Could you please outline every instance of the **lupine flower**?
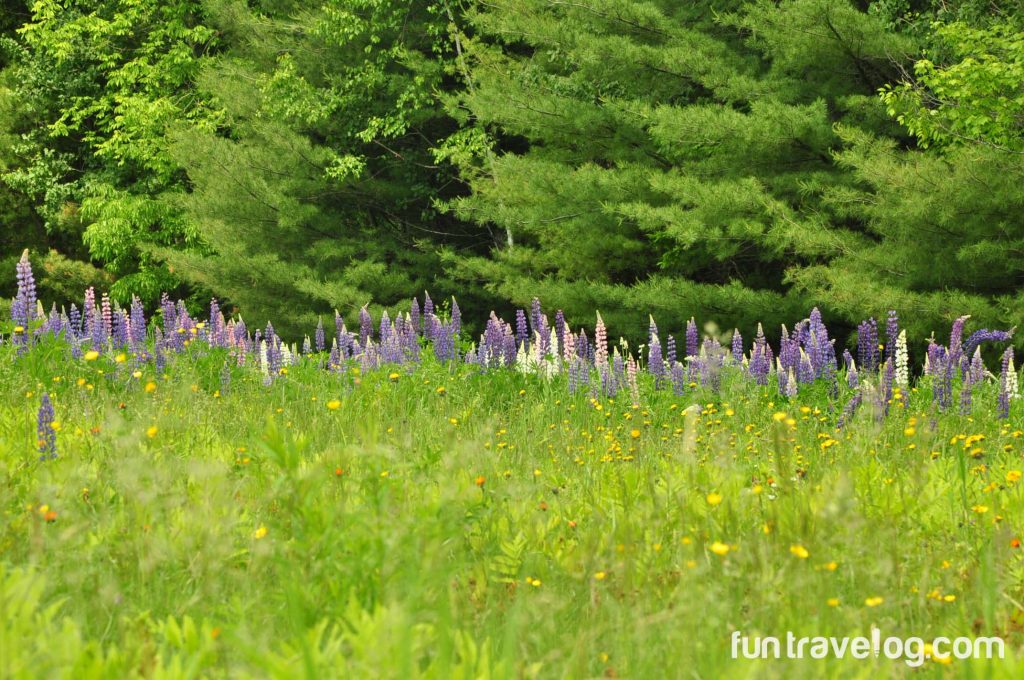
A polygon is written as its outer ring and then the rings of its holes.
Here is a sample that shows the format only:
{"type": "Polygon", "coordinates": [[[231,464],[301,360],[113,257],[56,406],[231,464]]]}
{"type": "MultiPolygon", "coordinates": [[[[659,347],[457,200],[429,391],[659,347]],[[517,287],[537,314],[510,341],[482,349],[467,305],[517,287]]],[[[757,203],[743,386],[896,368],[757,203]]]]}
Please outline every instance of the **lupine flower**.
{"type": "Polygon", "coordinates": [[[984,365],[981,356],[980,347],[977,347],[974,352],[970,365],[971,382],[976,384],[981,382],[984,379],[985,373],[984,365]]]}
{"type": "Polygon", "coordinates": [[[898,317],[896,311],[891,309],[888,313],[886,328],[887,337],[886,346],[886,355],[887,359],[895,359],[895,347],[899,332],[898,321],[898,317]]]}
{"type": "Polygon", "coordinates": [[[524,345],[526,344],[529,336],[529,331],[527,325],[525,310],[517,309],[516,314],[516,331],[515,335],[517,346],[524,345]]]}
{"type": "Polygon", "coordinates": [[[673,394],[676,396],[682,396],[686,387],[685,373],[683,365],[677,361],[671,363],[670,375],[673,388],[673,394]]]}
{"type": "Polygon", "coordinates": [[[900,331],[896,339],[894,352],[895,358],[895,385],[906,388],[909,384],[908,353],[906,331],[905,329],[900,331]]]}
{"type": "Polygon", "coordinates": [[[1014,364],[1014,353],[1012,347],[1008,347],[1004,355],[1008,353],[1008,364],[1006,370],[1006,390],[1008,395],[1011,400],[1020,398],[1020,393],[1018,383],[1018,376],[1014,364]]]}
{"type": "Polygon", "coordinates": [[[1016,376],[1013,370],[1013,351],[1012,347],[1008,347],[1004,352],[1001,359],[1001,369],[998,399],[998,413],[999,417],[1004,419],[1009,417],[1010,405],[1010,401],[1012,397],[1010,381],[1010,375],[1016,376]]]}
{"type": "Polygon", "coordinates": [[[76,305],[72,304],[68,313],[70,337],[76,340],[82,336],[82,319],[81,314],[76,305]]]}
{"type": "Polygon", "coordinates": [[[534,297],[531,302],[530,327],[531,337],[536,334],[542,329],[541,320],[542,313],[541,304],[539,298],[534,297]]]}
{"type": "Polygon", "coordinates": [[[964,356],[973,356],[974,351],[984,342],[1004,342],[1012,339],[1013,329],[1006,331],[982,329],[971,334],[964,345],[964,356]]]}
{"type": "Polygon", "coordinates": [[[862,369],[871,373],[878,369],[878,337],[877,324],[874,318],[870,318],[858,325],[858,361],[862,369]]]}
{"type": "Polygon", "coordinates": [[[451,331],[454,337],[459,337],[461,330],[461,311],[454,297],[452,297],[452,303],[450,319],[451,331]]]}
{"type": "Polygon", "coordinates": [[[599,312],[597,314],[597,321],[595,329],[595,364],[599,367],[608,363],[608,356],[607,333],[603,320],[599,312]]]}
{"type": "MultiPolygon", "coordinates": [[[[82,335],[88,333],[93,319],[95,308],[95,292],[93,287],[89,287],[85,292],[84,296],[83,311],[83,323],[85,324],[82,329],[82,335]]],[[[169,299],[165,292],[162,297],[162,301],[169,299]]]]}
{"type": "Polygon", "coordinates": [[[365,305],[360,309],[359,316],[360,328],[359,343],[361,347],[366,347],[369,339],[372,337],[372,319],[365,305]]]}
{"type": "Polygon", "coordinates": [[[26,248],[16,266],[17,293],[12,305],[11,313],[14,324],[25,329],[15,338],[19,343],[27,341],[30,331],[30,326],[35,317],[37,304],[35,281],[26,248]]]}
{"type": "Polygon", "coordinates": [[[967,371],[964,376],[961,386],[960,399],[960,410],[963,415],[970,415],[972,408],[972,371],[967,371]]]}
{"type": "Polygon", "coordinates": [[[565,340],[567,328],[563,311],[564,310],[558,309],[555,316],[555,329],[557,345],[555,354],[563,355],[565,351],[565,340]]]}
{"type": "Polygon", "coordinates": [[[145,342],[146,336],[146,323],[143,308],[141,301],[137,296],[133,296],[130,308],[130,317],[129,321],[130,333],[130,341],[134,349],[139,350],[145,342]]]}
{"type": "Polygon", "coordinates": [[[417,299],[414,297],[411,304],[410,313],[410,318],[414,329],[418,332],[421,330],[421,322],[420,307],[417,299]]]}
{"type": "Polygon", "coordinates": [[[40,460],[53,459],[57,457],[56,446],[56,431],[54,427],[55,417],[53,406],[48,393],[43,392],[37,418],[37,440],[38,450],[41,455],[40,460]]]}
{"type": "Polygon", "coordinates": [[[783,393],[787,398],[792,399],[796,397],[798,393],[798,381],[791,367],[785,377],[785,386],[783,390],[783,393]]]}
{"type": "Polygon", "coordinates": [[[738,329],[735,329],[732,337],[731,346],[732,360],[738,365],[742,363],[743,359],[743,339],[738,329]]]}
{"type": "Polygon", "coordinates": [[[631,354],[627,357],[626,366],[626,378],[633,406],[639,406],[639,391],[637,379],[638,368],[636,362],[631,354]]]}
{"type": "Polygon", "coordinates": [[[950,341],[948,346],[949,358],[955,369],[960,369],[964,355],[962,341],[962,334],[966,320],[970,318],[970,315],[964,315],[955,320],[951,328],[950,341]]]}
{"type": "Polygon", "coordinates": [[[696,357],[698,353],[698,332],[695,320],[692,316],[686,327],[686,354],[687,358],[692,357],[696,357]]]}
{"type": "Polygon", "coordinates": [[[856,366],[851,357],[849,364],[847,375],[847,381],[848,385],[851,389],[855,389],[858,387],[859,377],[856,366]]]}
{"type": "Polygon", "coordinates": [[[322,320],[323,319],[318,317],[318,321],[315,333],[315,345],[317,353],[322,353],[325,348],[325,333],[322,320]]]}
{"type": "Polygon", "coordinates": [[[669,334],[666,344],[666,362],[670,369],[677,363],[677,351],[675,337],[669,334]]]}
{"type": "Polygon", "coordinates": [[[648,370],[655,378],[656,389],[660,387],[660,383],[665,374],[665,368],[660,341],[655,333],[651,337],[648,352],[648,370]]]}
{"type": "Polygon", "coordinates": [[[424,320],[431,315],[434,314],[434,305],[430,297],[428,292],[425,291],[425,298],[422,313],[424,320]]]}

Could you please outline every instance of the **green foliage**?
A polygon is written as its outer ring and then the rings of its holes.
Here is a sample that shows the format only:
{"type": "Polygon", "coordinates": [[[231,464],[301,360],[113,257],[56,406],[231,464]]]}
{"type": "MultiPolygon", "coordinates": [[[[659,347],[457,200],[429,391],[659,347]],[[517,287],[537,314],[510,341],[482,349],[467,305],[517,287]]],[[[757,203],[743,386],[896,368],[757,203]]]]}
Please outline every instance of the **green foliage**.
{"type": "Polygon", "coordinates": [[[183,190],[185,177],[168,150],[166,131],[171,122],[183,121],[196,126],[209,125],[218,116],[195,91],[192,84],[204,53],[216,47],[216,34],[205,24],[201,4],[190,0],[113,2],[109,0],[65,3],[47,1],[33,3],[31,19],[18,30],[19,46],[7,76],[11,85],[5,96],[16,113],[8,129],[21,137],[13,149],[19,160],[3,176],[11,188],[33,199],[49,233],[68,233],[85,243],[89,256],[120,278],[111,292],[124,302],[134,293],[154,302],[162,288],[173,287],[178,282],[146,252],[151,244],[187,249],[199,244],[180,214],[159,199],[163,193],[183,190]]]}
{"type": "Polygon", "coordinates": [[[933,36],[941,62],[927,57],[914,62],[914,80],[886,87],[881,94],[890,114],[921,140],[922,147],[932,144],[944,145],[985,144],[1009,151],[1024,152],[1024,34],[1019,19],[982,27],[956,22],[947,24],[937,23],[933,26],[933,36]]]}
{"type": "Polygon", "coordinates": [[[854,178],[830,154],[839,141],[833,126],[839,121],[886,135],[899,133],[873,95],[897,74],[890,57],[911,51],[913,41],[883,29],[878,19],[838,0],[739,3],[637,3],[612,0],[594,5],[538,2],[489,3],[469,15],[473,34],[465,37],[471,84],[455,103],[489,134],[493,156],[468,149],[479,147],[479,136],[455,139],[444,151],[459,162],[473,193],[450,204],[458,216],[485,225],[492,224],[514,234],[515,247],[496,248],[490,260],[449,257],[455,275],[517,305],[539,294],[547,304],[592,314],[595,307],[621,315],[619,326],[640,337],[651,309],[670,328],[678,328],[693,314],[748,328],[756,315],[773,326],[810,301],[790,288],[789,274],[864,245],[864,224],[841,219],[822,198],[827,191],[850,185],[854,178]]]}
{"type": "Polygon", "coordinates": [[[298,9],[288,3],[250,8],[239,2],[218,3],[212,14],[219,32],[230,37],[231,48],[205,66],[199,78],[199,89],[223,110],[223,122],[214,129],[181,124],[175,131],[171,153],[187,172],[191,192],[178,201],[210,253],[161,252],[181,275],[241,308],[260,324],[271,318],[289,333],[314,323],[316,315],[336,309],[352,314],[368,301],[389,306],[427,287],[443,295],[449,288],[437,277],[436,243],[471,246],[451,219],[438,215],[431,205],[435,198],[453,194],[453,173],[430,156],[432,142],[451,133],[455,126],[436,102],[435,91],[444,86],[444,57],[451,50],[444,33],[445,22],[434,4],[375,0],[336,0],[298,9]]]}

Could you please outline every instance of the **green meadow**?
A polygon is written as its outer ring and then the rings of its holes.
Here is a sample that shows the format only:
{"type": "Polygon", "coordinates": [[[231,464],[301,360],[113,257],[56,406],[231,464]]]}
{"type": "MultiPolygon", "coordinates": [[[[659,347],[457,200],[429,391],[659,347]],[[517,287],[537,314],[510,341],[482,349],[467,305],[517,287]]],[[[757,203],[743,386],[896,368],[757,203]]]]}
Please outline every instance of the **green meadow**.
{"type": "Polygon", "coordinates": [[[251,366],[237,366],[226,350],[192,344],[168,360],[163,372],[114,350],[73,360],[61,339],[46,338],[20,357],[10,345],[0,349],[0,557],[2,676],[12,678],[423,677],[427,678],[1020,677],[1024,603],[1022,435],[1019,411],[997,420],[995,386],[976,388],[974,415],[936,414],[926,377],[916,388],[895,391],[885,418],[867,403],[839,430],[836,403],[825,386],[813,385],[791,400],[726,370],[718,393],[695,386],[679,397],[641,375],[639,403],[567,390],[566,379],[433,360],[409,366],[323,371],[317,354],[303,356],[268,386],[251,366]],[[753,636],[861,636],[872,630],[903,637],[1002,636],[1006,642],[1005,659],[928,660],[919,668],[888,659],[733,660],[729,643],[734,631],[753,636]],[[39,460],[36,413],[44,390],[53,400],[57,458],[39,460]]]}

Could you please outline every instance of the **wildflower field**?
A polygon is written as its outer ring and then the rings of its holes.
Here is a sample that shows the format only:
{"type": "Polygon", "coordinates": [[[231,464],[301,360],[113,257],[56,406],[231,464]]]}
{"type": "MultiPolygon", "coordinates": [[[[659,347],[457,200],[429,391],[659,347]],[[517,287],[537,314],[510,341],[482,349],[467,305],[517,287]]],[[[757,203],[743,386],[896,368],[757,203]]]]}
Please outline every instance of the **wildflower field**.
{"type": "Polygon", "coordinates": [[[1023,425],[1009,331],[970,331],[968,318],[955,321],[947,345],[933,340],[925,357],[910,356],[897,316],[861,324],[858,346],[836,347],[817,311],[785,331],[775,347],[760,334],[746,344],[737,332],[702,338],[694,321],[677,342],[654,324],[642,348],[611,342],[599,317],[583,330],[535,306],[507,323],[493,316],[479,338],[463,332],[457,304],[417,300],[392,319],[361,314],[359,330],[349,331],[340,317],[294,345],[212,307],[200,317],[169,301],[149,320],[139,304],[123,310],[89,290],[82,305],[43,314],[26,259],[19,266],[19,292],[0,349],[0,676],[15,678],[383,677],[413,678],[1021,677],[1024,672],[1023,425]],[[733,631],[747,635],[866,636],[872,628],[903,637],[1001,636],[1007,641],[1004,659],[930,659],[918,667],[891,659],[744,660],[729,656],[733,631]]]}

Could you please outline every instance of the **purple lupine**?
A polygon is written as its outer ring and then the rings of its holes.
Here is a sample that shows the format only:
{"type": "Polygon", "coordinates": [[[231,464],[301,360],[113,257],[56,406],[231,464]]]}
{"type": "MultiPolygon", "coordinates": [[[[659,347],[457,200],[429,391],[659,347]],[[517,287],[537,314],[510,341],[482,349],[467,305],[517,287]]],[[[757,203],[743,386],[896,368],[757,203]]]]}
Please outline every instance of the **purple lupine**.
{"type": "Polygon", "coordinates": [[[130,308],[129,329],[129,338],[134,350],[138,351],[143,347],[146,337],[146,323],[143,308],[141,301],[137,296],[133,296],[130,308]]]}
{"type": "Polygon", "coordinates": [[[318,321],[315,333],[315,346],[317,353],[322,353],[325,348],[325,333],[322,320],[323,319],[318,317],[318,321]]]}
{"type": "Polygon", "coordinates": [[[450,322],[452,333],[455,338],[458,338],[461,332],[462,318],[461,311],[454,296],[452,298],[452,304],[450,318],[450,322]]]}
{"type": "Polygon", "coordinates": [[[676,342],[674,336],[669,335],[666,342],[666,362],[670,369],[677,363],[677,353],[676,342]]]}
{"type": "Polygon", "coordinates": [[[738,329],[735,329],[732,337],[731,346],[732,360],[738,365],[742,364],[743,360],[743,339],[738,329]]]}
{"type": "Polygon", "coordinates": [[[94,308],[93,315],[90,327],[90,336],[92,349],[101,350],[106,341],[105,329],[103,316],[101,308],[94,308]]]}
{"type": "Polygon", "coordinates": [[[48,393],[44,392],[42,396],[37,418],[37,445],[41,460],[53,459],[57,457],[56,436],[56,431],[53,426],[55,415],[53,406],[48,393]]]}
{"type": "Polygon", "coordinates": [[[17,293],[11,308],[12,319],[16,326],[21,326],[24,331],[16,336],[16,341],[23,342],[30,336],[30,325],[35,318],[37,301],[34,277],[26,248],[16,266],[17,293]]]}
{"type": "Polygon", "coordinates": [[[434,306],[433,302],[430,297],[428,292],[425,292],[425,296],[424,303],[422,310],[422,315],[424,319],[424,323],[426,322],[426,318],[433,314],[434,314],[434,306]]]}
{"type": "Polygon", "coordinates": [[[557,343],[557,354],[560,356],[566,352],[566,345],[565,341],[567,330],[564,314],[562,310],[558,309],[555,316],[555,328],[557,343]]]}
{"type": "Polygon", "coordinates": [[[525,311],[521,309],[517,309],[516,314],[516,331],[515,335],[517,347],[521,346],[526,347],[528,342],[529,333],[525,311]]]}
{"type": "Polygon", "coordinates": [[[815,380],[815,370],[809,354],[801,349],[800,352],[800,358],[797,369],[798,382],[810,383],[815,380]]]}
{"type": "Polygon", "coordinates": [[[332,347],[328,359],[328,368],[332,369],[340,366],[342,360],[337,337],[332,342],[332,347]]]}
{"type": "Polygon", "coordinates": [[[673,388],[673,394],[676,396],[682,396],[686,387],[685,371],[682,364],[678,362],[674,362],[671,366],[670,373],[670,377],[673,388]]]}
{"type": "Polygon", "coordinates": [[[1011,383],[1010,372],[1014,354],[1012,346],[1006,349],[1001,358],[1001,369],[999,385],[998,406],[998,418],[1005,419],[1009,417],[1011,393],[1011,383]]]}
{"type": "Polygon", "coordinates": [[[533,336],[541,331],[541,319],[542,313],[541,304],[539,298],[535,297],[531,300],[530,325],[530,335],[533,336]]]}
{"type": "Polygon", "coordinates": [[[856,366],[853,362],[851,356],[851,359],[847,373],[847,383],[849,388],[856,389],[859,384],[859,377],[856,366]]]}
{"type": "Polygon", "coordinates": [[[412,300],[410,311],[410,319],[414,330],[419,333],[421,329],[421,323],[420,308],[418,300],[414,297],[412,300]]]}
{"type": "Polygon", "coordinates": [[[501,348],[501,357],[506,367],[510,367],[514,365],[518,349],[515,337],[509,324],[504,324],[503,336],[501,348]]]}
{"type": "Polygon", "coordinates": [[[698,332],[695,320],[692,316],[686,326],[686,358],[696,357],[698,352],[698,332]]]}
{"type": "Polygon", "coordinates": [[[973,387],[972,378],[972,372],[968,370],[965,374],[961,384],[960,401],[960,412],[964,415],[970,415],[972,410],[972,391],[973,387]]]}
{"type": "Polygon", "coordinates": [[[1004,342],[1012,338],[1013,331],[1004,331],[996,330],[983,329],[973,332],[964,344],[963,351],[965,357],[973,357],[975,349],[983,342],[1004,342]]]}
{"type": "Polygon", "coordinates": [[[984,379],[985,371],[979,347],[975,351],[972,357],[969,370],[972,384],[980,383],[984,379]]]}
{"type": "Polygon", "coordinates": [[[304,336],[301,352],[304,355],[309,355],[313,353],[312,344],[308,335],[304,336]]]}
{"type": "MultiPolygon", "coordinates": [[[[438,328],[437,333],[433,340],[433,348],[438,361],[444,363],[457,359],[457,349],[455,345],[455,338],[451,324],[442,324],[438,322],[438,328]]],[[[436,316],[431,318],[436,320],[436,316]]]]}
{"type": "Polygon", "coordinates": [[[379,342],[382,344],[386,342],[390,336],[393,327],[387,310],[385,308],[381,315],[379,326],[379,342]]]}
{"type": "Polygon", "coordinates": [[[360,325],[359,340],[359,345],[364,348],[368,346],[368,342],[372,337],[372,319],[370,314],[365,304],[359,311],[359,321],[360,325]]]}
{"type": "MultiPolygon", "coordinates": [[[[167,294],[163,293],[161,297],[161,309],[163,332],[166,337],[174,332],[178,325],[177,315],[177,311],[176,307],[167,294]]],[[[86,319],[88,320],[90,316],[87,310],[86,319]]]]}
{"type": "Polygon", "coordinates": [[[849,370],[854,365],[854,361],[852,355],[848,349],[844,349],[843,354],[843,361],[845,370],[849,370]]]}
{"type": "Polygon", "coordinates": [[[858,327],[858,362],[862,370],[872,373],[877,370],[878,364],[878,336],[877,323],[873,317],[860,323],[858,327]]]}
{"type": "Polygon", "coordinates": [[[129,320],[127,314],[119,308],[113,311],[113,318],[112,339],[115,346],[119,348],[123,348],[129,345],[130,340],[129,333],[129,320]]]}
{"type": "MultiPolygon", "coordinates": [[[[590,343],[585,330],[581,328],[580,333],[575,337],[576,352],[578,356],[583,357],[591,364],[595,364],[595,360],[597,349],[595,338],[595,344],[590,343]]],[[[607,363],[607,355],[604,362],[607,363]]],[[[606,347],[604,352],[608,353],[606,347]]]]}
{"type": "Polygon", "coordinates": [[[574,394],[580,387],[585,386],[589,384],[589,366],[583,358],[573,355],[569,365],[568,373],[569,391],[574,394]]]}
{"type": "Polygon", "coordinates": [[[72,339],[76,340],[80,338],[82,334],[82,318],[80,312],[75,304],[71,304],[70,310],[68,314],[69,326],[69,334],[72,339]]]}
{"type": "Polygon", "coordinates": [[[45,325],[45,331],[56,337],[59,336],[64,327],[63,320],[61,313],[57,311],[56,303],[53,303],[45,325]]]}
{"type": "Polygon", "coordinates": [[[951,328],[950,339],[948,346],[949,358],[955,369],[959,369],[961,365],[963,357],[963,351],[962,336],[966,320],[970,318],[970,315],[964,315],[956,319],[953,323],[951,328]]]}
{"type": "Polygon", "coordinates": [[[660,389],[661,383],[665,375],[665,368],[660,341],[656,333],[651,336],[648,352],[648,370],[655,378],[655,389],[660,389]]]}
{"type": "Polygon", "coordinates": [[[895,348],[897,339],[899,334],[898,317],[895,310],[889,310],[886,325],[886,335],[887,335],[885,348],[886,358],[895,359],[895,348]]]}

